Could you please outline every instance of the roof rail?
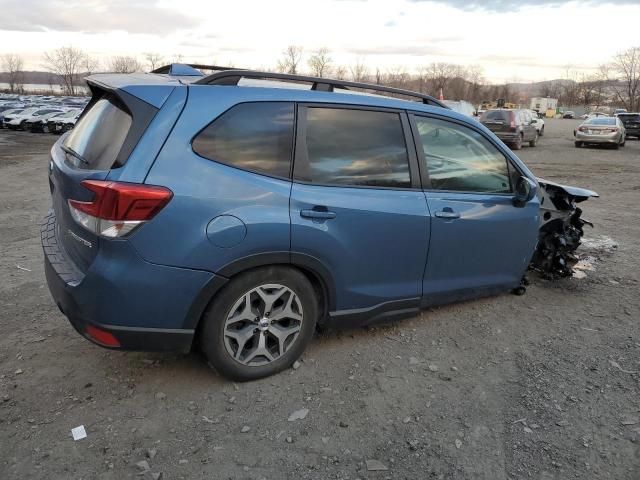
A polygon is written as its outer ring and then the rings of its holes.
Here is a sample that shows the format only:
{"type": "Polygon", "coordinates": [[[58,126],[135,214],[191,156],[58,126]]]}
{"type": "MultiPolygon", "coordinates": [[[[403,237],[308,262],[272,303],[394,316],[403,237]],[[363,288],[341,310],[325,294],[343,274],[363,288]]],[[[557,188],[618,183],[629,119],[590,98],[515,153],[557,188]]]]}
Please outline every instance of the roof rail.
{"type": "Polygon", "coordinates": [[[432,96],[408,90],[385,86],[366,83],[310,76],[267,72],[248,70],[238,70],[228,69],[207,76],[196,81],[194,84],[207,85],[237,85],[242,78],[283,80],[287,81],[307,83],[312,83],[311,90],[332,92],[336,89],[347,90],[354,88],[401,95],[418,99],[424,104],[436,106],[449,109],[449,107],[432,96]]]}
{"type": "Polygon", "coordinates": [[[191,64],[173,63],[162,66],[150,72],[156,74],[166,74],[178,76],[205,76],[200,70],[222,71],[233,69],[230,67],[200,64],[191,64]]]}

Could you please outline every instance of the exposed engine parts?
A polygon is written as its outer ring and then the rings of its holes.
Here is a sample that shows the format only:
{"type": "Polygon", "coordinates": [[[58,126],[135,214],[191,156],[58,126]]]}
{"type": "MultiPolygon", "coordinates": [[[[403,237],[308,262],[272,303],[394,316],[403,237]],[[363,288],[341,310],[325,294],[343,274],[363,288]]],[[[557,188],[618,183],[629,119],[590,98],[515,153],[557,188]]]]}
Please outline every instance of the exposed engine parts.
{"type": "Polygon", "coordinates": [[[582,238],[584,224],[593,227],[591,223],[581,218],[582,210],[575,204],[599,195],[595,192],[581,188],[565,186],[542,179],[538,179],[540,187],[541,214],[539,240],[531,262],[530,268],[550,278],[567,277],[573,275],[573,267],[578,260],[575,254],[582,238]]]}

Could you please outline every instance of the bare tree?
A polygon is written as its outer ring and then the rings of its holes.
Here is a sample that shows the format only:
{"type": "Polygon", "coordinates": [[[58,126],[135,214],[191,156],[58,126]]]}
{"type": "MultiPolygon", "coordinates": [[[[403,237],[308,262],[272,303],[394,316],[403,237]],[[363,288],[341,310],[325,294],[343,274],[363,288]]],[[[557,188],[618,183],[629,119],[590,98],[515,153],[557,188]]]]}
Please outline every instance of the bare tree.
{"type": "Polygon", "coordinates": [[[482,67],[476,65],[472,65],[466,68],[466,78],[469,83],[469,86],[467,94],[468,100],[473,103],[477,103],[481,101],[483,95],[482,88],[484,81],[483,71],[482,67]]]}
{"type": "Polygon", "coordinates": [[[459,75],[460,67],[456,65],[442,62],[435,63],[432,63],[422,70],[432,94],[438,95],[440,91],[440,89],[445,90],[451,79],[459,75]]]}
{"type": "Polygon", "coordinates": [[[163,65],[164,57],[158,53],[151,52],[147,52],[143,54],[148,66],[150,72],[163,65]]]}
{"type": "Polygon", "coordinates": [[[369,74],[368,69],[365,62],[363,58],[358,58],[354,64],[349,67],[351,75],[353,81],[358,82],[363,82],[367,81],[369,74]]]}
{"type": "Polygon", "coordinates": [[[298,73],[298,66],[302,58],[303,48],[300,46],[289,45],[282,53],[282,58],[278,61],[277,70],[283,73],[296,74],[298,73]]]}
{"type": "Polygon", "coordinates": [[[614,86],[618,99],[626,107],[628,111],[637,111],[640,106],[640,47],[633,47],[615,55],[611,65],[611,68],[616,75],[618,81],[614,86]]]}
{"type": "Polygon", "coordinates": [[[602,69],[598,73],[590,75],[582,74],[577,85],[577,102],[585,107],[595,106],[596,111],[605,100],[605,92],[608,81],[607,79],[608,75],[606,67],[602,69]]]}
{"type": "Polygon", "coordinates": [[[348,72],[347,68],[343,65],[339,65],[334,68],[333,72],[333,76],[337,79],[342,80],[346,80],[348,72]]]}
{"type": "Polygon", "coordinates": [[[331,64],[332,60],[329,55],[329,51],[326,47],[322,47],[312,54],[308,60],[308,65],[311,70],[312,74],[319,77],[323,77],[329,73],[331,69],[331,64]]]}
{"type": "Polygon", "coordinates": [[[79,77],[81,70],[85,64],[87,56],[85,52],[72,46],[68,46],[59,48],[44,54],[44,65],[49,71],[57,76],[64,92],[70,95],[75,95],[77,91],[77,85],[79,82],[79,77]]]}
{"type": "Polygon", "coordinates": [[[376,75],[376,83],[382,83],[386,85],[394,87],[403,89],[407,88],[410,81],[411,77],[404,67],[400,66],[388,68],[385,75],[380,76],[378,69],[376,75]]]}
{"type": "Polygon", "coordinates": [[[23,59],[19,56],[15,54],[4,54],[1,59],[1,67],[4,72],[8,73],[8,81],[11,92],[21,91],[23,82],[23,59]]]}
{"type": "Polygon", "coordinates": [[[98,58],[87,55],[84,61],[84,63],[83,68],[87,75],[90,75],[94,73],[99,70],[100,66],[100,61],[98,58]]]}
{"type": "Polygon", "coordinates": [[[116,73],[132,73],[141,71],[142,67],[139,61],[135,57],[131,56],[116,56],[112,57],[109,65],[109,71],[116,73]]]}

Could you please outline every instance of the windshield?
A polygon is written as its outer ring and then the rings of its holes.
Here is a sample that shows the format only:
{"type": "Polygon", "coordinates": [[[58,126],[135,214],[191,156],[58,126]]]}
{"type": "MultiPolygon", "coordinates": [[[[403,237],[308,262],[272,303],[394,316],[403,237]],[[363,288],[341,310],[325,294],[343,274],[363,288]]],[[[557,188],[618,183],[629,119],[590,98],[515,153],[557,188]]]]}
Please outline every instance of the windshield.
{"type": "Polygon", "coordinates": [[[64,146],[67,153],[67,160],[74,166],[78,168],[101,170],[113,168],[119,152],[123,145],[133,119],[115,99],[106,97],[97,101],[86,113],[77,124],[65,141],[64,146]]]}
{"type": "Polygon", "coordinates": [[[79,111],[77,110],[74,110],[70,111],[62,113],[55,115],[55,118],[66,118],[73,117],[79,114],[79,111]]]}

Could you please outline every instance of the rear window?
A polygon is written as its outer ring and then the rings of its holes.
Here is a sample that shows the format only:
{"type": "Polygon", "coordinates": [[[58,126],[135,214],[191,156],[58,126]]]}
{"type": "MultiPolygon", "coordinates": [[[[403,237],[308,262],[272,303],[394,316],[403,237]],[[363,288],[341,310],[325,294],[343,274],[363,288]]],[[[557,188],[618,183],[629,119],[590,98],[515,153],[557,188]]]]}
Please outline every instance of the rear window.
{"type": "Polygon", "coordinates": [[[504,110],[491,110],[483,113],[480,120],[483,121],[501,121],[505,123],[510,123],[510,111],[504,110]]]}
{"type": "Polygon", "coordinates": [[[634,122],[640,122],[640,114],[621,114],[617,116],[623,123],[634,122]]]}
{"type": "Polygon", "coordinates": [[[116,99],[109,97],[104,97],[96,102],[86,113],[76,125],[63,144],[68,163],[77,168],[86,169],[104,170],[112,168],[123,145],[132,123],[132,117],[116,99]]]}
{"type": "Polygon", "coordinates": [[[615,118],[605,117],[598,117],[590,119],[586,122],[586,124],[595,125],[614,125],[616,124],[616,120],[615,118]]]}

